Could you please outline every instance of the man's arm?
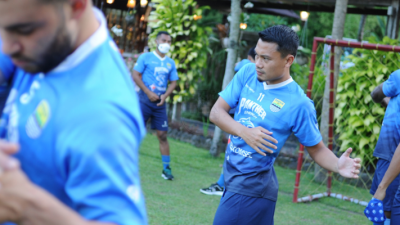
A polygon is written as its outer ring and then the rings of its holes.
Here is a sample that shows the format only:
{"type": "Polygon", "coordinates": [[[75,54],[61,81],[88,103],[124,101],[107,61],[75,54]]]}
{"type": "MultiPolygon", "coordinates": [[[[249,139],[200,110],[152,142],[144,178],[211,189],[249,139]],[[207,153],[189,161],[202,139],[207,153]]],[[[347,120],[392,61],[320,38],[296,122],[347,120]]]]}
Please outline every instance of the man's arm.
{"type": "Polygon", "coordinates": [[[358,178],[359,171],[360,165],[361,160],[357,158],[356,159],[352,159],[349,157],[352,150],[351,148],[347,149],[345,153],[344,152],[340,158],[336,157],[331,150],[326,147],[321,140],[317,145],[308,147],[306,147],[310,155],[317,164],[326,169],[333,172],[339,173],[341,176],[349,178],[358,178]]]}
{"type": "Polygon", "coordinates": [[[383,83],[382,83],[376,87],[371,93],[372,100],[376,103],[381,103],[385,108],[388,105],[390,98],[385,95],[383,91],[383,83]]]}
{"type": "Polygon", "coordinates": [[[177,85],[177,81],[175,80],[173,81],[171,81],[166,91],[163,95],[159,96],[161,97],[161,99],[160,103],[157,104],[157,106],[162,106],[164,103],[166,99],[173,91],[176,87],[177,85]]]}
{"type": "Polygon", "coordinates": [[[378,187],[378,188],[374,196],[374,198],[381,200],[383,200],[384,199],[386,194],[386,190],[388,187],[392,182],[400,173],[400,143],[397,147],[389,166],[389,167],[384,176],[378,187]]]}
{"type": "Polygon", "coordinates": [[[149,97],[150,101],[154,102],[155,101],[159,100],[159,99],[158,95],[153,92],[147,88],[143,81],[142,82],[141,76],[142,74],[135,70],[133,70],[132,76],[134,81],[136,85],[138,85],[141,90],[149,97]]]}
{"type": "Polygon", "coordinates": [[[246,127],[241,124],[233,119],[228,113],[231,108],[225,100],[221,96],[219,98],[211,110],[210,115],[210,121],[212,122],[224,131],[235,136],[241,137],[244,141],[261,155],[266,156],[264,152],[259,149],[261,149],[270,153],[274,152],[266,147],[269,147],[274,149],[278,148],[270,142],[277,143],[277,140],[270,136],[273,133],[261,127],[249,128],[246,127]],[[267,140],[272,142],[265,141],[267,140]]]}

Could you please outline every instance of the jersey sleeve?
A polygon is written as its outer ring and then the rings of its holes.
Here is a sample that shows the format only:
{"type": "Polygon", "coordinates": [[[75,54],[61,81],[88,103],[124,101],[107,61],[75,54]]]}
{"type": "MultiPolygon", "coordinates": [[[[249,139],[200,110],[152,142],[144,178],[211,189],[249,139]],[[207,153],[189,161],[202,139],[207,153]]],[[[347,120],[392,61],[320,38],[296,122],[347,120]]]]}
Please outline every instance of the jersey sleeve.
{"type": "Polygon", "coordinates": [[[231,108],[235,108],[238,104],[240,97],[241,92],[243,88],[245,81],[245,75],[247,70],[245,69],[241,69],[233,78],[232,80],[224,90],[219,93],[220,97],[222,97],[228,104],[231,108]]]}
{"type": "Polygon", "coordinates": [[[388,80],[384,82],[383,87],[383,93],[388,97],[394,97],[400,94],[400,70],[397,70],[391,74],[388,80]]]}
{"type": "Polygon", "coordinates": [[[145,59],[147,54],[146,53],[141,55],[140,55],[137,61],[134,66],[134,70],[138,71],[139,73],[143,74],[144,71],[146,67],[145,63],[145,59]]]}
{"type": "Polygon", "coordinates": [[[84,125],[68,131],[68,135],[62,137],[65,144],[62,148],[66,155],[62,158],[64,167],[59,170],[64,171],[66,181],[65,190],[79,214],[89,220],[113,223],[120,225],[126,225],[147,224],[145,204],[140,184],[138,152],[140,143],[145,133],[144,125],[139,112],[135,115],[128,115],[119,108],[111,106],[107,108],[95,107],[97,113],[83,117],[78,121],[86,121],[84,125]]]}
{"type": "MultiPolygon", "coordinates": [[[[8,81],[14,72],[16,68],[14,64],[13,64],[11,60],[8,56],[1,52],[1,39],[0,42],[0,76],[4,77],[3,81],[8,81]]],[[[0,80],[2,80],[1,78],[0,80]]]]}
{"type": "Polygon", "coordinates": [[[173,61],[172,66],[172,68],[169,75],[169,81],[174,81],[179,80],[179,78],[175,63],[173,61]]]}
{"type": "Polygon", "coordinates": [[[292,131],[298,139],[300,143],[307,147],[314,146],[319,143],[323,139],[318,128],[318,122],[316,116],[316,111],[313,103],[311,100],[307,99],[304,103],[300,103],[297,107],[296,111],[292,115],[292,131]]]}

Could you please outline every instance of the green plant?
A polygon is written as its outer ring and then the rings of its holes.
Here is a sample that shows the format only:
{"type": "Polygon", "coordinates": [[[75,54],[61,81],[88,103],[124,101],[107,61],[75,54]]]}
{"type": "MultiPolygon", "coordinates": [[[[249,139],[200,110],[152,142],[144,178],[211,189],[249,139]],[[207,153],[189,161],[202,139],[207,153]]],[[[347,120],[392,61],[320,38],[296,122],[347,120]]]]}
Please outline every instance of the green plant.
{"type": "MultiPolygon", "coordinates": [[[[349,59],[356,65],[343,71],[343,76],[339,79],[338,84],[336,102],[337,100],[337,107],[335,111],[336,125],[336,132],[340,134],[339,139],[341,142],[341,151],[345,150],[349,147],[353,147],[353,152],[362,159],[364,166],[373,160],[372,155],[379,136],[381,125],[385,111],[380,104],[374,103],[370,95],[371,91],[382,82],[389,78],[389,75],[400,67],[400,54],[393,52],[386,52],[374,50],[356,49],[354,55],[350,55],[349,59]]],[[[399,45],[399,41],[390,39],[386,36],[380,44],[393,45],[399,45]]],[[[376,38],[370,37],[369,43],[376,43],[376,38]]]]}
{"type": "Polygon", "coordinates": [[[203,131],[203,136],[206,137],[208,136],[208,130],[210,121],[208,117],[205,119],[204,117],[202,118],[203,122],[203,127],[202,125],[203,131]]]}
{"type": "MultiPolygon", "coordinates": [[[[202,78],[202,69],[206,66],[207,58],[207,54],[211,51],[208,46],[209,44],[208,35],[213,30],[209,27],[203,27],[198,25],[198,21],[193,18],[202,15],[203,10],[210,8],[208,6],[198,7],[196,1],[190,0],[183,1],[179,0],[152,0],[157,4],[156,11],[151,13],[150,20],[157,21],[149,24],[154,29],[149,39],[154,40],[158,31],[166,31],[171,34],[172,40],[171,50],[168,55],[175,61],[179,78],[177,90],[174,91],[173,102],[182,102],[184,99],[194,95],[197,88],[197,81],[202,78]]],[[[154,41],[150,41],[149,46],[154,49],[154,41]]]]}

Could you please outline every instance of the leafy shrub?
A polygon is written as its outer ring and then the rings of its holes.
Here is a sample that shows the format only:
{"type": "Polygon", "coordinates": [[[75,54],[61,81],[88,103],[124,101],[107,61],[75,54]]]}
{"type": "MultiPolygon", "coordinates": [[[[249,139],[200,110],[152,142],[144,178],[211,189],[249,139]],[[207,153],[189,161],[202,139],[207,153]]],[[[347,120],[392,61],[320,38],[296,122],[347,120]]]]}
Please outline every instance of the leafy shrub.
{"type": "MultiPolygon", "coordinates": [[[[356,65],[343,71],[343,76],[339,78],[336,98],[337,106],[335,111],[336,125],[336,131],[339,135],[339,139],[341,142],[341,151],[345,151],[348,147],[353,147],[353,152],[363,160],[363,164],[366,165],[373,160],[372,154],[378,139],[385,111],[380,104],[374,103],[370,95],[374,88],[389,78],[389,75],[400,67],[400,54],[393,52],[387,52],[374,50],[354,49],[354,55],[349,55],[349,59],[356,65]]],[[[400,42],[385,37],[380,44],[387,45],[398,45],[400,42]]],[[[376,38],[370,38],[369,43],[376,43],[376,38]]]]}

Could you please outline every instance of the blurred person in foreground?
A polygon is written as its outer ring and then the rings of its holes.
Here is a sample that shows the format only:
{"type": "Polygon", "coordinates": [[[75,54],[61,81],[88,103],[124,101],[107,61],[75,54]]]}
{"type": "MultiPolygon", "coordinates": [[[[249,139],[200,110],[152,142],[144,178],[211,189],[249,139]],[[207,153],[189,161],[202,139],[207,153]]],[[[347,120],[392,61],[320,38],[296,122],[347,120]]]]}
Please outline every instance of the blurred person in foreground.
{"type": "Polygon", "coordinates": [[[371,94],[371,96],[374,102],[387,106],[378,141],[374,151],[373,156],[379,158],[377,164],[370,192],[375,199],[382,201],[383,208],[386,219],[384,222],[378,223],[374,222],[374,224],[395,225],[400,224],[400,174],[400,95],[400,70],[397,70],[390,75],[389,79],[375,88],[371,94]]]}
{"type": "Polygon", "coordinates": [[[139,93],[140,103],[140,107],[143,115],[143,119],[145,123],[151,118],[151,128],[156,129],[156,133],[158,138],[163,168],[161,176],[167,180],[173,180],[174,178],[170,165],[170,150],[167,138],[168,124],[168,120],[165,101],[168,96],[172,93],[176,86],[179,78],[174,60],[166,55],[169,51],[171,46],[171,37],[169,33],[164,31],[159,31],[156,37],[157,50],[151,52],[143,53],[138,59],[133,71],[132,76],[135,82],[140,89],[139,93]]]}
{"type": "Polygon", "coordinates": [[[222,197],[214,219],[214,224],[228,225],[233,224],[257,224],[270,225],[274,224],[274,217],[275,207],[278,195],[278,181],[273,166],[276,158],[285,142],[292,132],[307,149],[310,155],[319,165],[328,170],[349,178],[358,178],[360,163],[360,159],[353,159],[349,157],[353,149],[350,148],[338,159],[333,152],[324,145],[318,126],[314,105],[297,83],[290,77],[290,69],[297,52],[299,40],[297,34],[287,26],[278,25],[266,29],[259,33],[259,38],[256,48],[255,64],[247,64],[236,74],[226,89],[220,92],[220,96],[211,111],[210,120],[230,135],[230,142],[226,150],[224,168],[225,191],[222,197]],[[236,107],[234,119],[228,114],[229,110],[236,107]]]}
{"type": "Polygon", "coordinates": [[[78,225],[111,224],[120,225],[147,224],[146,210],[140,184],[138,165],[138,149],[145,132],[138,101],[132,81],[118,49],[109,35],[106,26],[106,21],[102,13],[93,7],[91,0],[0,0],[0,36],[2,40],[2,58],[10,57],[14,66],[7,60],[0,60],[1,81],[7,81],[13,78],[12,89],[7,100],[0,125],[0,135],[5,140],[0,142],[0,222],[10,222],[20,224],[54,225],[71,224],[78,225]]]}

